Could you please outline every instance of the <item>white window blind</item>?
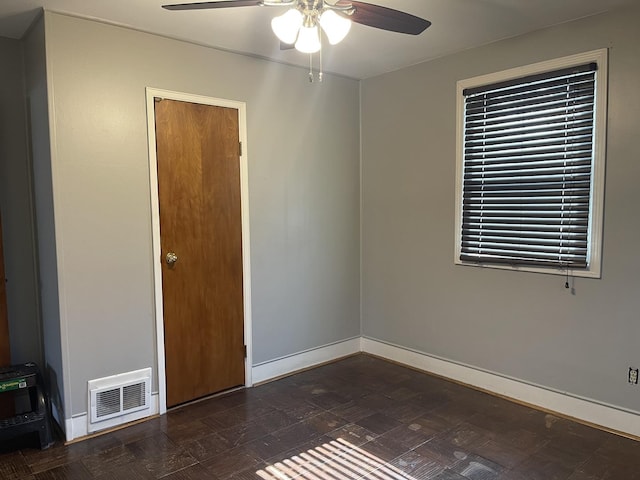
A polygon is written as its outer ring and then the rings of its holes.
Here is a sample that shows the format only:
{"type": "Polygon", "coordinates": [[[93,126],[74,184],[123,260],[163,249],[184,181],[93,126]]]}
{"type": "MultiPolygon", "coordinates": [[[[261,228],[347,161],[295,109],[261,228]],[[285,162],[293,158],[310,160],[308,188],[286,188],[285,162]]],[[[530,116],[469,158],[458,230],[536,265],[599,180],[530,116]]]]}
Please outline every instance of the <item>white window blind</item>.
{"type": "Polygon", "coordinates": [[[464,90],[462,217],[460,260],[468,262],[520,265],[549,266],[574,269],[587,268],[589,261],[589,235],[594,149],[596,62],[464,90]]]}

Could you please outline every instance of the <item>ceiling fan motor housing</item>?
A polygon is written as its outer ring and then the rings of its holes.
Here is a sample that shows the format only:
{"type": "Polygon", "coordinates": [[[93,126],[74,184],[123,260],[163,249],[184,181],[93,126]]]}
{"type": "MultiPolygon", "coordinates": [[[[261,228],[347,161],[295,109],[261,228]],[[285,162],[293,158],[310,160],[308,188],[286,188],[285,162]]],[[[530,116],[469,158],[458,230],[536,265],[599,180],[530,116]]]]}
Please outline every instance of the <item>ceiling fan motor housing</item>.
{"type": "Polygon", "coordinates": [[[298,0],[297,8],[303,13],[304,17],[303,25],[308,28],[310,28],[318,24],[318,19],[324,5],[323,0],[298,0]]]}

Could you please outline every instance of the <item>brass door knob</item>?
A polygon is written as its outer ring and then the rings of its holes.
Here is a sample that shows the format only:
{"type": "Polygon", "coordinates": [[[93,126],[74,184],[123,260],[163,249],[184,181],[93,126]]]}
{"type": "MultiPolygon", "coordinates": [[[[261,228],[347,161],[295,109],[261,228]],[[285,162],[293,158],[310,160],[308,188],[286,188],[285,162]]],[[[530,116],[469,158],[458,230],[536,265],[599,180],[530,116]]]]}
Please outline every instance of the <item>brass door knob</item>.
{"type": "Polygon", "coordinates": [[[173,252],[168,252],[166,255],[165,260],[166,258],[166,263],[170,266],[172,266],[177,262],[178,258],[178,256],[173,252]]]}

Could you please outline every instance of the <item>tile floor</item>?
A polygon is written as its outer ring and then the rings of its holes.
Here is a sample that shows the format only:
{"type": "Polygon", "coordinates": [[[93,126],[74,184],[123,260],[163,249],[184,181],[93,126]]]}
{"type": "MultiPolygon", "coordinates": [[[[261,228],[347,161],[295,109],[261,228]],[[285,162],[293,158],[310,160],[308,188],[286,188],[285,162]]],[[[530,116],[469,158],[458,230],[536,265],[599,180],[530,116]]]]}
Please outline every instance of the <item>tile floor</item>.
{"type": "Polygon", "coordinates": [[[359,355],[257,387],[228,394],[170,411],[167,415],[66,447],[60,442],[43,452],[27,444],[5,446],[0,455],[0,479],[141,479],[194,480],[200,479],[313,480],[355,480],[362,478],[379,480],[426,479],[451,480],[640,480],[640,442],[629,440],[540,412],[366,355],[359,355]]]}

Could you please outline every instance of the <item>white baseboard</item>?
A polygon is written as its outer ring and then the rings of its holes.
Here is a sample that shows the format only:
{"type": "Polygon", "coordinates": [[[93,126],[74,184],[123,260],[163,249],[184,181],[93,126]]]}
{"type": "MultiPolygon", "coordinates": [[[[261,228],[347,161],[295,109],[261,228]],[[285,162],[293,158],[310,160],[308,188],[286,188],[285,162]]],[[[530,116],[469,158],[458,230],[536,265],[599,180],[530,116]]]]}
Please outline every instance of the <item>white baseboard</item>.
{"type": "MultiPolygon", "coordinates": [[[[89,435],[88,426],[89,417],[87,413],[83,413],[75,416],[69,419],[65,419],[65,431],[66,441],[70,442],[89,435]]],[[[158,393],[151,393],[150,409],[127,414],[112,420],[107,428],[114,428],[124,424],[150,417],[158,414],[159,410],[159,397],[158,393]]],[[[93,433],[100,433],[99,430],[93,433]]]]}
{"type": "Polygon", "coordinates": [[[628,411],[588,399],[576,397],[486,371],[463,365],[391,344],[368,338],[362,336],[362,351],[424,371],[444,377],[553,412],[610,430],[640,438],[640,413],[628,411]]]}
{"type": "MultiPolygon", "coordinates": [[[[610,405],[603,404],[593,400],[570,395],[543,387],[526,383],[522,381],[454,362],[427,354],[366,337],[356,337],[347,340],[301,352],[252,366],[252,379],[255,384],[260,383],[360,352],[372,354],[413,368],[440,376],[527,404],[609,430],[640,438],[640,413],[626,410],[610,405]]],[[[86,413],[65,420],[67,442],[71,441],[88,435],[88,418],[86,413]]],[[[153,416],[159,412],[159,398],[156,392],[151,399],[151,411],[145,411],[143,416],[153,416]]],[[[123,416],[120,425],[140,419],[123,416]]]]}
{"type": "Polygon", "coordinates": [[[254,365],[252,369],[252,382],[256,384],[273,379],[304,369],[360,352],[361,350],[361,337],[354,337],[354,338],[328,345],[301,352],[277,359],[254,365]]]}

